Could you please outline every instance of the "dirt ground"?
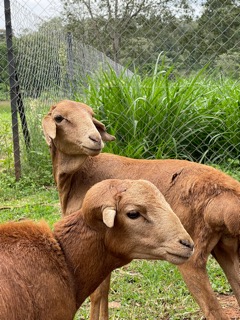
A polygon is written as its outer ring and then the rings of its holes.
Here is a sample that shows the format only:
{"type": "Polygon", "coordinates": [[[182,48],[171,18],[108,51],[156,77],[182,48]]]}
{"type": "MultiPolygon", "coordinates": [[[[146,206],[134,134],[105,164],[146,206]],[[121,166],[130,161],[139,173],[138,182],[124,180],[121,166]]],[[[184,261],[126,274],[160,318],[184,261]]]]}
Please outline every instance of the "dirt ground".
{"type": "Polygon", "coordinates": [[[232,320],[239,320],[240,318],[240,309],[238,305],[235,297],[231,295],[226,295],[220,294],[222,295],[218,295],[218,300],[219,298],[220,302],[226,313],[232,320]]]}

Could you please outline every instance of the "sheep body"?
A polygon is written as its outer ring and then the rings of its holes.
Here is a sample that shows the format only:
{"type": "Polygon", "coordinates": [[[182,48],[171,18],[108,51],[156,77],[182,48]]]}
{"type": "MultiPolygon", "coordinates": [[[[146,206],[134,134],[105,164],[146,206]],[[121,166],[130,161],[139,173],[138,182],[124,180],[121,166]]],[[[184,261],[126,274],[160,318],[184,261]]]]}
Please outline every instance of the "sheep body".
{"type": "MultiPolygon", "coordinates": [[[[234,179],[220,171],[208,166],[184,160],[150,160],[132,159],[116,155],[103,153],[99,151],[93,152],[93,148],[98,149],[103,145],[102,141],[110,141],[115,139],[106,133],[104,125],[95,124],[92,111],[88,115],[88,121],[84,121],[86,114],[84,109],[84,120],[81,116],[82,112],[82,104],[70,101],[63,101],[51,108],[49,114],[43,119],[43,126],[46,139],[51,149],[54,177],[58,187],[62,210],[63,214],[68,214],[79,208],[86,192],[93,185],[99,181],[110,178],[127,179],[145,179],[151,181],[163,194],[193,239],[196,245],[195,253],[189,261],[178,267],[189,289],[204,313],[208,320],[229,319],[222,309],[211,287],[206,270],[207,257],[211,254],[216,258],[226,275],[236,297],[240,305],[240,289],[238,249],[239,245],[240,201],[240,184],[234,179]],[[60,124],[55,122],[55,116],[61,114],[63,120],[60,124]],[[52,124],[54,134],[49,132],[46,120],[52,124]],[[74,149],[64,142],[70,139],[74,149]],[[88,145],[89,149],[83,148],[82,145],[88,145]],[[95,144],[91,137],[95,136],[95,144]]],[[[95,294],[96,300],[92,294],[92,309],[91,320],[99,319],[99,302],[102,295],[108,296],[102,289],[95,294]]],[[[105,307],[101,312],[101,319],[108,319],[108,312],[105,307]]],[[[103,298],[102,303],[106,306],[106,302],[103,298]]],[[[105,288],[109,287],[105,282],[105,288]]]]}
{"type": "Polygon", "coordinates": [[[135,258],[164,259],[177,264],[185,262],[191,255],[193,251],[193,242],[168,204],[155,186],[146,181],[114,180],[108,180],[97,184],[89,190],[84,200],[82,209],[71,214],[56,223],[53,234],[45,222],[35,223],[30,221],[10,222],[0,225],[0,319],[29,320],[72,320],[79,307],[113,269],[120,267],[135,258]],[[132,220],[128,215],[132,213],[140,213],[132,220]],[[151,237],[154,232],[158,238],[151,237]]]}

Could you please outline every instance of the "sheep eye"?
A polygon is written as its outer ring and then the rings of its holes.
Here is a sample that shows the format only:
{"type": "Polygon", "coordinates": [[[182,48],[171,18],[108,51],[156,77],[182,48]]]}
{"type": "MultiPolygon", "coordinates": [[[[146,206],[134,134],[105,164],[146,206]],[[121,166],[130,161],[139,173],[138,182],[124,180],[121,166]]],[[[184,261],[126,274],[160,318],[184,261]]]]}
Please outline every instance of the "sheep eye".
{"type": "Polygon", "coordinates": [[[61,123],[64,118],[62,116],[58,115],[59,116],[55,116],[54,120],[58,123],[61,123]]]}
{"type": "Polygon", "coordinates": [[[127,213],[127,216],[131,219],[136,219],[140,217],[140,213],[137,211],[131,211],[127,213]]]}

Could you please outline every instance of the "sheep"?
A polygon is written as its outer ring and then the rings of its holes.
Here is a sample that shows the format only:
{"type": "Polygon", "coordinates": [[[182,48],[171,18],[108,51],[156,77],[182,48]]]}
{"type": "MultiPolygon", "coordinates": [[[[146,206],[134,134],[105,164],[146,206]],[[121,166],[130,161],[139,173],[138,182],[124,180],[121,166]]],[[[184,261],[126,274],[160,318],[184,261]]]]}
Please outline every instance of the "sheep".
{"type": "Polygon", "coordinates": [[[144,180],[123,180],[109,179],[98,183],[87,192],[81,209],[63,218],[55,224],[54,231],[51,231],[46,222],[34,223],[33,221],[9,222],[0,225],[0,319],[29,320],[68,320],[72,319],[80,306],[110,272],[135,259],[166,260],[174,264],[181,264],[188,260],[193,252],[193,241],[182,225],[180,221],[160,192],[152,183],[144,180]]]}
{"type": "MultiPolygon", "coordinates": [[[[207,261],[210,254],[215,258],[225,273],[239,304],[240,304],[239,258],[238,254],[240,226],[240,183],[222,172],[209,166],[184,160],[170,159],[155,160],[135,159],[101,152],[105,142],[114,140],[114,137],[107,133],[104,125],[95,119],[92,108],[82,103],[66,100],[60,102],[53,106],[43,120],[43,131],[51,153],[54,177],[57,185],[63,215],[68,214],[79,208],[86,192],[91,186],[100,181],[108,178],[129,179],[145,179],[153,183],[161,191],[172,208],[178,216],[195,243],[195,252],[189,260],[178,268],[190,292],[208,320],[225,320],[229,319],[221,307],[210,285],[206,268],[207,261]]],[[[107,300],[110,274],[103,285],[91,296],[91,320],[108,320],[107,300]]]]}

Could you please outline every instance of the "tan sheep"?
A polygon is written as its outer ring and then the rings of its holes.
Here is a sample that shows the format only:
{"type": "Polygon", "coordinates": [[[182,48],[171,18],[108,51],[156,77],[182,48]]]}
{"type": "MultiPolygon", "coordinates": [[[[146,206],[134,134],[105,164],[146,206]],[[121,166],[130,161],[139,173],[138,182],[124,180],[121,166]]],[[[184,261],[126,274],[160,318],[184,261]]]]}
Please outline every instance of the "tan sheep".
{"type": "Polygon", "coordinates": [[[157,188],[148,181],[140,180],[105,180],[92,187],[87,193],[83,203],[82,209],[65,217],[56,224],[53,233],[45,222],[35,223],[31,221],[11,222],[0,225],[0,320],[72,320],[77,310],[83,302],[112,270],[122,266],[134,259],[163,259],[175,264],[183,263],[190,257],[193,251],[193,242],[181,223],[157,188]]]}
{"type": "MultiPolygon", "coordinates": [[[[115,138],[108,134],[103,124],[93,118],[93,112],[91,108],[81,103],[66,100],[59,103],[51,108],[48,114],[43,118],[43,127],[46,139],[51,149],[54,176],[59,192],[63,214],[68,214],[78,209],[85,194],[90,187],[99,181],[110,178],[127,179],[145,179],[153,182],[163,194],[193,239],[196,245],[195,252],[191,259],[183,265],[179,269],[189,289],[208,320],[224,320],[228,319],[220,305],[210,285],[206,268],[207,260],[210,254],[214,256],[225,273],[237,299],[240,305],[240,287],[238,250],[239,244],[240,222],[240,184],[229,176],[209,166],[182,160],[138,160],[105,153],[100,153],[103,146],[103,141],[111,141],[115,138]]],[[[91,296],[91,320],[108,319],[107,294],[110,279],[110,275],[104,284],[91,296]],[[101,302],[101,311],[99,310],[101,302]]]]}

